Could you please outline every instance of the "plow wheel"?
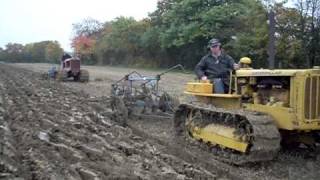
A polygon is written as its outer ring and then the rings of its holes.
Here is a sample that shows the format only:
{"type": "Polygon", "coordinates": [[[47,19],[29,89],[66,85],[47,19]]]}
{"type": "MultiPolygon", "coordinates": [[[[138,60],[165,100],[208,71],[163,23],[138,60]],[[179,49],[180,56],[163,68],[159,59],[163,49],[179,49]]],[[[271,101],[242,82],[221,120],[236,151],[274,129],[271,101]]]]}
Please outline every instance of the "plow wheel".
{"type": "Polygon", "coordinates": [[[179,99],[176,97],[174,97],[170,95],[166,92],[165,92],[160,96],[159,103],[159,109],[163,111],[164,112],[174,112],[176,108],[177,108],[180,103],[179,104],[179,99]]]}
{"type": "Polygon", "coordinates": [[[117,122],[124,126],[128,125],[127,124],[128,114],[128,110],[122,98],[121,97],[117,97],[113,96],[112,98],[111,96],[111,100],[110,102],[111,108],[114,113],[114,117],[117,122]]]}

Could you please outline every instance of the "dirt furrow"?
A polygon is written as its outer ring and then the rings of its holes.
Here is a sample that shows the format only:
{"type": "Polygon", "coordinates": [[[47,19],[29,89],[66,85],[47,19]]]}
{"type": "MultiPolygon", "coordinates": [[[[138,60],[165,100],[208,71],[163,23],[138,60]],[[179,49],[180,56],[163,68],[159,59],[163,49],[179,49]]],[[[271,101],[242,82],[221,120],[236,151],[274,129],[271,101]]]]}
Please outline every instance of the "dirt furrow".
{"type": "MultiPolygon", "coordinates": [[[[135,134],[130,128],[119,126],[108,117],[98,111],[104,105],[98,104],[93,105],[89,103],[90,98],[85,94],[71,89],[58,83],[49,81],[43,81],[39,79],[39,74],[5,65],[0,67],[1,100],[0,105],[5,113],[0,114],[1,129],[5,129],[1,134],[7,134],[1,144],[0,154],[5,156],[8,160],[0,162],[0,176],[6,178],[20,177],[26,179],[169,179],[214,179],[219,176],[214,172],[210,172],[203,168],[189,163],[180,158],[162,151],[160,144],[154,144],[146,139],[135,134]]],[[[109,111],[103,108],[103,112],[109,111]]]]}
{"type": "MultiPolygon", "coordinates": [[[[133,129],[125,128],[113,131],[115,122],[109,118],[111,114],[109,107],[108,100],[111,84],[133,70],[109,67],[99,67],[89,66],[91,80],[88,84],[68,82],[64,83],[55,83],[56,86],[64,85],[63,89],[73,89],[78,92],[83,92],[91,98],[81,98],[77,99],[76,103],[87,103],[87,105],[77,106],[75,112],[79,111],[84,112],[97,112],[90,115],[90,119],[96,124],[94,129],[90,122],[88,125],[81,121],[72,125],[78,127],[84,127],[82,132],[93,133],[99,131],[93,138],[89,138],[89,140],[103,143],[105,148],[113,149],[118,142],[116,137],[123,138],[123,132],[128,133],[126,137],[130,137],[132,143],[131,146],[121,145],[122,152],[130,152],[134,149],[144,148],[157,153],[147,153],[143,150],[141,150],[145,159],[134,159],[140,162],[141,166],[148,167],[149,170],[139,171],[145,173],[144,179],[152,178],[154,174],[161,178],[166,176],[158,172],[159,168],[154,168],[154,162],[151,157],[157,156],[160,162],[167,162],[180,175],[172,175],[167,179],[175,179],[179,178],[184,179],[200,177],[211,177],[208,179],[221,178],[220,173],[225,174],[227,178],[252,179],[318,179],[320,176],[320,152],[319,147],[314,151],[310,152],[302,147],[298,150],[289,149],[281,150],[276,159],[272,161],[244,166],[231,166],[214,160],[209,153],[201,151],[196,147],[188,147],[177,145],[173,142],[172,124],[170,119],[159,121],[152,119],[141,119],[136,118],[128,120],[133,129]],[[208,176],[198,176],[187,173],[183,173],[184,168],[181,168],[181,163],[175,162],[169,159],[174,159],[200,169],[203,175],[208,171],[212,174],[208,176]],[[149,174],[150,170],[149,164],[155,171],[149,174]],[[149,144],[141,147],[133,144],[144,144],[149,144]],[[99,117],[104,115],[104,119],[91,117],[99,117]],[[101,80],[95,82],[96,78],[101,80]],[[123,129],[130,129],[128,132],[123,129]],[[166,158],[167,155],[172,158],[166,158]],[[105,130],[106,126],[108,130],[105,130]]],[[[53,100],[48,106],[43,100],[38,103],[48,107],[43,123],[48,125],[42,127],[49,128],[53,126],[57,127],[71,116],[75,116],[73,111],[66,111],[64,105],[55,102],[54,94],[60,94],[61,92],[52,88],[44,88],[39,92],[44,92],[41,97],[46,96],[45,101],[53,100]],[[56,109],[63,121],[58,122],[55,113],[51,113],[52,109],[56,109]]],[[[192,76],[186,76],[182,74],[172,74],[168,73],[161,81],[161,85],[164,89],[168,89],[172,92],[181,95],[184,83],[192,79],[192,76]]],[[[83,144],[82,138],[76,130],[74,135],[63,131],[60,135],[56,135],[60,141],[67,141],[74,142],[69,137],[78,137],[83,144]]],[[[44,72],[43,67],[35,64],[30,64],[26,65],[18,65],[37,72],[44,72]]],[[[66,123],[62,126],[71,126],[73,119],[71,117],[71,122],[66,123]]],[[[70,94],[61,93],[64,98],[70,94]]],[[[130,173],[135,175],[138,171],[131,171],[130,173]]],[[[60,102],[65,102],[65,99],[61,99],[60,102]]],[[[55,134],[60,134],[56,131],[55,134]]],[[[125,140],[126,143],[130,142],[125,140]]],[[[138,166],[137,164],[130,163],[138,166]]]]}

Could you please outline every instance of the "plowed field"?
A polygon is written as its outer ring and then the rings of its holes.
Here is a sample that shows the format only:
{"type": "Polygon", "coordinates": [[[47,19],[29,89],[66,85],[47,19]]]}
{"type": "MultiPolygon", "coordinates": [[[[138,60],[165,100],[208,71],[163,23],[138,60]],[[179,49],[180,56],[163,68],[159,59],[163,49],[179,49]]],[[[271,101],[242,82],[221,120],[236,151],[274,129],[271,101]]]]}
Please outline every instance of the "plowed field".
{"type": "MultiPolygon", "coordinates": [[[[41,78],[41,73],[47,71],[50,65],[42,64],[0,64],[0,179],[155,179],[320,179],[320,159],[319,148],[311,152],[305,149],[293,150],[282,150],[279,154],[278,158],[270,162],[251,164],[239,167],[217,161],[209,152],[202,151],[196,147],[187,147],[174,142],[171,119],[128,119],[129,126],[124,127],[117,123],[109,106],[110,84],[134,69],[86,66],[90,73],[90,83],[57,82],[41,78]]],[[[174,95],[181,95],[184,83],[193,78],[193,75],[187,75],[179,73],[170,73],[161,80],[161,87],[174,95]]],[[[137,70],[142,73],[154,75],[159,72],[137,70]]]]}

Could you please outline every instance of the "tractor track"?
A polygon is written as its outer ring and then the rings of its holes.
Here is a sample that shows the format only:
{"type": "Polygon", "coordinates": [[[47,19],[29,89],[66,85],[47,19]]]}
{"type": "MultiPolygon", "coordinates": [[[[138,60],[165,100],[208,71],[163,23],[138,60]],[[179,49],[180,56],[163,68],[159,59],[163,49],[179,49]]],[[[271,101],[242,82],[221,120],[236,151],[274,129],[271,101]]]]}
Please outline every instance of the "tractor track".
{"type": "MultiPolygon", "coordinates": [[[[315,169],[320,168],[319,163],[320,158],[314,158],[314,152],[302,152],[287,150],[280,151],[278,157],[271,161],[256,163],[247,163],[240,166],[227,163],[225,163],[222,158],[221,160],[212,153],[206,149],[206,147],[200,143],[190,142],[175,138],[175,133],[172,127],[172,119],[157,119],[153,118],[147,119],[142,119],[137,117],[135,118],[130,118],[127,122],[131,129],[142,136],[155,141],[167,148],[170,153],[184,159],[190,163],[196,164],[209,170],[213,170],[226,175],[226,177],[233,179],[304,179],[308,180],[312,179],[316,180],[319,176],[319,172],[315,169]]],[[[319,149],[316,153],[320,153],[319,149]]]]}
{"type": "MultiPolygon", "coordinates": [[[[141,154],[149,154],[149,156],[156,156],[166,162],[170,161],[169,165],[179,167],[178,159],[184,162],[186,169],[192,169],[199,174],[182,173],[174,178],[165,176],[157,171],[150,173],[168,179],[189,179],[217,179],[221,178],[226,179],[311,179],[317,179],[320,175],[320,151],[318,147],[314,152],[305,151],[305,149],[291,150],[281,150],[276,158],[272,161],[258,163],[254,163],[243,166],[237,166],[228,164],[218,161],[210,156],[213,154],[201,150],[195,146],[184,146],[173,139],[174,133],[172,126],[172,119],[158,119],[152,118],[142,119],[135,117],[127,120],[129,128],[118,127],[114,121],[109,120],[114,118],[110,110],[109,99],[104,90],[110,88],[111,82],[102,82],[104,85],[99,82],[89,82],[89,84],[71,83],[63,83],[62,89],[66,90],[66,87],[72,88],[78,91],[84,92],[81,102],[84,107],[91,107],[90,110],[82,110],[87,112],[94,111],[105,117],[104,120],[113,126],[116,130],[109,132],[114,135],[118,131],[132,134],[131,138],[135,143],[128,141],[132,144],[141,144],[146,143],[149,145],[123,148],[122,151],[134,152],[142,148],[150,147],[148,152],[141,150],[141,154]],[[84,94],[89,94],[89,97],[85,96],[84,94]],[[154,153],[155,148],[158,152],[154,153]],[[195,176],[200,174],[204,176],[195,176]],[[172,159],[175,159],[174,164],[172,159]]],[[[111,139],[98,133],[99,137],[104,138],[108,143],[114,147],[118,147],[114,141],[115,139],[111,139]]],[[[153,158],[149,157],[144,159],[142,158],[138,160],[146,163],[142,166],[148,167],[153,158]]],[[[152,179],[153,176],[148,173],[150,171],[139,171],[145,173],[145,179],[152,179]]],[[[134,174],[133,170],[125,174],[134,174]]],[[[2,76],[0,73],[0,85],[2,81],[2,76]]],[[[62,86],[58,83],[55,83],[55,86],[62,86]]],[[[94,168],[90,170],[96,172],[94,168]]],[[[78,126],[83,125],[79,122],[78,126]]],[[[138,165],[132,163],[130,165],[138,165]]],[[[132,170],[128,166],[127,169],[132,170]]],[[[99,126],[99,129],[103,128],[99,126]]]]}
{"type": "MultiPolygon", "coordinates": [[[[240,177],[236,176],[232,173],[230,173],[230,166],[215,160],[208,154],[203,154],[203,152],[198,149],[194,147],[186,147],[180,144],[174,143],[175,142],[166,141],[139,128],[132,121],[135,121],[131,119],[131,121],[131,123],[129,119],[128,125],[132,130],[135,134],[137,134],[142,137],[147,138],[150,140],[162,145],[166,150],[166,152],[183,159],[189,163],[194,164],[198,166],[200,166],[208,170],[209,171],[214,171],[218,173],[219,174],[225,174],[225,177],[229,179],[243,179],[240,177]]],[[[236,171],[235,168],[234,171],[236,171]]]]}
{"type": "MultiPolygon", "coordinates": [[[[202,149],[212,152],[215,158],[221,161],[237,165],[241,165],[254,162],[269,161],[273,159],[277,155],[280,148],[280,135],[277,129],[273,124],[271,117],[265,115],[254,113],[249,111],[233,110],[228,110],[216,108],[203,104],[198,105],[194,104],[181,104],[175,114],[174,120],[176,129],[179,130],[178,134],[182,138],[191,143],[195,143],[199,146],[204,148],[202,149]],[[242,154],[234,153],[230,152],[218,147],[210,147],[204,143],[199,143],[198,141],[192,140],[183,129],[185,129],[185,121],[187,120],[187,116],[190,111],[194,111],[201,112],[202,117],[215,117],[216,121],[215,124],[222,123],[227,126],[231,124],[237,123],[235,117],[239,117],[246,118],[248,124],[250,123],[254,130],[252,134],[254,138],[253,145],[250,150],[250,154],[242,154]],[[226,118],[230,118],[228,122],[225,122],[226,118]],[[234,117],[231,121],[230,117],[234,117]]],[[[211,120],[207,122],[203,118],[197,122],[194,123],[201,123],[202,120],[204,125],[213,123],[211,120]]]]}

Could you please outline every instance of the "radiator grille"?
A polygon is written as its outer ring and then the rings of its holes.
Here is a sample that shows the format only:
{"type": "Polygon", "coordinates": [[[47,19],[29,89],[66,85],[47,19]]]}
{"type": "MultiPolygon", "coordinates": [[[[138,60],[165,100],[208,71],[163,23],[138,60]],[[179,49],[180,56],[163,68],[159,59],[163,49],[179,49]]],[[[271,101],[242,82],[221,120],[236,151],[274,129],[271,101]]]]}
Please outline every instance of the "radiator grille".
{"type": "Polygon", "coordinates": [[[306,81],[305,90],[305,102],[304,109],[305,113],[305,118],[309,120],[320,120],[320,80],[320,76],[309,76],[311,77],[307,77],[306,81]]]}

